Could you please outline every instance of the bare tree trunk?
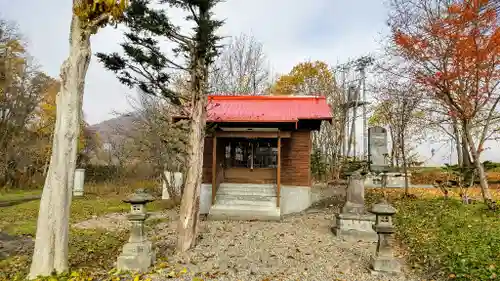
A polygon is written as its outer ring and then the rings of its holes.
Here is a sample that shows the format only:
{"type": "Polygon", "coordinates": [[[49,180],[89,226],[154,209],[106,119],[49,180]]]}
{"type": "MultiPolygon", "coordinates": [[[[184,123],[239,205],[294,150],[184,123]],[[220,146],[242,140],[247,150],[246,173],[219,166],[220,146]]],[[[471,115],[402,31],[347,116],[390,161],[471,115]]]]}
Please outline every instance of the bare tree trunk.
{"type": "Polygon", "coordinates": [[[486,204],[487,204],[489,208],[492,201],[492,196],[490,192],[485,172],[483,167],[480,161],[480,153],[477,149],[475,145],[467,122],[465,121],[463,124],[464,133],[467,139],[467,142],[469,146],[477,173],[478,177],[479,177],[480,185],[482,196],[486,204]]]}
{"type": "MultiPolygon", "coordinates": [[[[474,172],[473,171],[473,159],[471,159],[471,155],[469,151],[469,142],[467,137],[465,131],[461,134],[462,140],[461,144],[462,148],[462,162],[461,177],[462,182],[469,182],[474,180],[473,177],[474,172]]],[[[476,146],[472,143],[472,145],[476,146]]]]}
{"type": "Polygon", "coordinates": [[[178,202],[180,196],[181,196],[177,190],[177,186],[175,186],[176,182],[175,179],[175,175],[176,171],[173,169],[169,169],[165,166],[163,166],[163,170],[161,171],[160,171],[162,183],[166,185],[166,187],[168,194],[169,198],[173,200],[174,202],[178,202]],[[167,178],[166,171],[170,172],[167,178]]]}
{"type": "Polygon", "coordinates": [[[57,112],[50,165],[43,190],[38,219],[34,253],[29,275],[30,280],[40,275],[48,275],[55,271],[59,273],[68,270],[68,245],[69,219],[74,173],[76,165],[77,147],[81,115],[81,109],[85,78],[91,56],[90,41],[90,34],[84,31],[78,18],[74,16],[72,20],[70,35],[70,53],[68,58],[61,67],[61,88],[56,100],[57,112]]]}
{"type": "Polygon", "coordinates": [[[160,177],[162,185],[162,198],[163,200],[163,195],[164,189],[163,185],[167,186],[166,187],[169,199],[173,199],[174,197],[170,183],[172,179],[172,174],[169,170],[169,175],[170,179],[166,176],[167,168],[165,167],[162,168],[164,169],[158,169],[159,174],[160,172],[160,177]]]}
{"type": "MultiPolygon", "coordinates": [[[[453,118],[452,124],[453,128],[453,134],[455,138],[455,142],[457,153],[457,162],[459,167],[463,168],[463,146],[461,140],[462,139],[461,136],[462,136],[459,131],[457,122],[456,118],[453,118]]],[[[451,164],[451,159],[450,162],[451,164]]]]}
{"type": "Polygon", "coordinates": [[[180,211],[180,219],[178,225],[178,232],[177,251],[184,252],[195,245],[196,241],[199,216],[200,193],[202,172],[204,143],[207,109],[207,99],[206,95],[207,75],[204,60],[199,58],[195,62],[195,68],[191,73],[192,107],[188,141],[187,156],[187,164],[186,179],[182,196],[180,211]]]}
{"type": "Polygon", "coordinates": [[[404,195],[409,195],[409,187],[408,172],[407,157],[406,159],[405,146],[404,135],[402,132],[400,135],[400,150],[402,159],[402,163],[403,173],[405,178],[404,195]]]}
{"type": "Polygon", "coordinates": [[[391,147],[391,153],[390,158],[392,168],[393,167],[399,168],[399,152],[398,145],[399,147],[397,134],[392,126],[389,126],[390,133],[391,137],[392,146],[391,147]]]}

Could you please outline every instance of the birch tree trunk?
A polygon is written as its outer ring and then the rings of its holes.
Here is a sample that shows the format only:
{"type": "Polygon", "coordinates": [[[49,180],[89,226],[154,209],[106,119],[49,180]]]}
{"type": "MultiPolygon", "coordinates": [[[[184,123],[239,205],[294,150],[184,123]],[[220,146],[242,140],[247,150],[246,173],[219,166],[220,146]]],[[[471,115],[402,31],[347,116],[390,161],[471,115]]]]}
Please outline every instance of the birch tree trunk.
{"type": "Polygon", "coordinates": [[[78,135],[80,131],[81,110],[85,78],[91,56],[90,41],[90,33],[84,31],[78,18],[73,15],[70,32],[70,51],[69,56],[62,65],[60,77],[61,81],[61,88],[56,99],[56,120],[50,164],[44,186],[40,205],[33,258],[28,279],[34,279],[39,275],[45,276],[50,275],[53,271],[60,273],[68,270],[68,247],[69,219],[74,173],[76,166],[78,135]]]}
{"type": "Polygon", "coordinates": [[[203,156],[207,108],[207,98],[205,94],[207,87],[207,72],[206,74],[204,59],[197,58],[195,62],[195,69],[191,71],[192,108],[188,139],[186,176],[180,211],[180,217],[178,227],[178,232],[177,251],[184,252],[195,245],[197,235],[199,215],[200,193],[202,174],[203,156]]]}

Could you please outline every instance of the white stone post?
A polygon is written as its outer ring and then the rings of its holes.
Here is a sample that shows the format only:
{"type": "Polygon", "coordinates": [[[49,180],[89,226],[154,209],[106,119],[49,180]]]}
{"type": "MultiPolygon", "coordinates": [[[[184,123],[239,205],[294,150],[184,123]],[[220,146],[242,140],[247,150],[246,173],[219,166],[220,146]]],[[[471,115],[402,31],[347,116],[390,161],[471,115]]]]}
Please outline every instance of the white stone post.
{"type": "Polygon", "coordinates": [[[73,191],[73,195],[74,197],[78,197],[83,196],[84,192],[84,183],[85,173],[85,169],[80,168],[75,170],[74,180],[73,191]]]}

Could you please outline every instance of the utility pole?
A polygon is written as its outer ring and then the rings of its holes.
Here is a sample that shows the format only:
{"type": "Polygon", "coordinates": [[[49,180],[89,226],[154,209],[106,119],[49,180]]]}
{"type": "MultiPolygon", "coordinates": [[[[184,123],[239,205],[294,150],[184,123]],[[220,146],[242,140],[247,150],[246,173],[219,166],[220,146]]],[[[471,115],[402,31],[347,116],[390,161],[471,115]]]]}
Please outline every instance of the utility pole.
{"type": "MultiPolygon", "coordinates": [[[[346,157],[347,156],[347,141],[348,123],[347,121],[349,117],[347,108],[343,108],[344,119],[343,128],[344,136],[342,136],[342,156],[346,157]]],[[[346,80],[346,73],[347,69],[344,65],[341,70],[342,72],[341,76],[342,81],[342,85],[343,103],[345,104],[347,101],[346,80]]]]}
{"type": "Polygon", "coordinates": [[[351,126],[350,139],[350,149],[352,146],[353,156],[353,160],[357,160],[357,151],[356,147],[357,143],[356,139],[356,129],[357,113],[357,109],[360,104],[359,97],[359,86],[357,89],[354,85],[350,85],[349,93],[351,96],[350,100],[354,103],[354,104],[352,108],[352,112],[353,118],[351,126]]]}

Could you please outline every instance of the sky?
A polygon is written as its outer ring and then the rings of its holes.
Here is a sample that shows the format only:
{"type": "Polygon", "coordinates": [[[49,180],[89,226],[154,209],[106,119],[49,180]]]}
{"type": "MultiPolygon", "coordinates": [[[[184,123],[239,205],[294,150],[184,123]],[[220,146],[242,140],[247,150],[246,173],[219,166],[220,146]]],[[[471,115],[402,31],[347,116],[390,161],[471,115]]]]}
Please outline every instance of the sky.
{"type": "MultiPolygon", "coordinates": [[[[306,1],[292,0],[227,0],[214,9],[216,17],[225,20],[225,24],[220,31],[220,35],[229,37],[244,34],[251,35],[262,44],[273,74],[285,73],[298,63],[310,60],[321,60],[331,65],[335,65],[377,51],[382,37],[388,32],[385,22],[387,11],[382,0],[310,0],[306,1]]],[[[68,37],[72,0],[0,0],[0,18],[15,21],[26,38],[29,52],[49,75],[57,77],[61,63],[67,57],[69,48],[68,37]]],[[[135,91],[120,84],[112,73],[104,69],[94,56],[92,60],[87,74],[83,106],[86,120],[90,125],[115,117],[115,112],[123,112],[130,108],[127,94],[133,95],[135,91]]],[[[107,27],[92,37],[92,53],[120,51],[119,43],[122,42],[122,30],[107,27]]],[[[421,153],[430,164],[446,162],[447,153],[431,157],[430,152],[432,148],[437,149],[443,145],[424,145],[421,153]]],[[[182,25],[182,14],[173,13],[174,21],[182,25]]]]}

